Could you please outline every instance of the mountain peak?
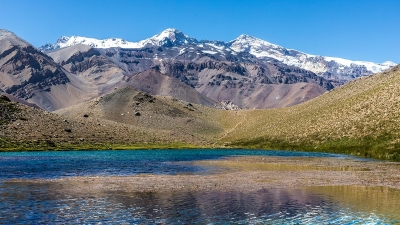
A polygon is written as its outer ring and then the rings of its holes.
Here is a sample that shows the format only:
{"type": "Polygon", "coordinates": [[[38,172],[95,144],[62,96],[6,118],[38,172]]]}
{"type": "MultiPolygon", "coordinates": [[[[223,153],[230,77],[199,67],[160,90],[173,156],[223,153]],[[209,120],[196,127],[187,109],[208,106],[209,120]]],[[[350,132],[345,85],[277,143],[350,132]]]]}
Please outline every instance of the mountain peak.
{"type": "Polygon", "coordinates": [[[168,28],[166,29],[160,33],[156,35],[149,39],[151,39],[161,41],[165,38],[167,38],[173,41],[175,41],[177,37],[175,36],[182,36],[187,37],[189,36],[185,35],[180,31],[174,28],[168,28]]]}
{"type": "Polygon", "coordinates": [[[160,33],[183,33],[181,31],[175,28],[168,28],[166,29],[160,33]]]}
{"type": "MultiPolygon", "coordinates": [[[[30,46],[30,44],[24,40],[20,38],[12,32],[5,29],[0,29],[0,41],[5,41],[8,43],[7,46],[17,46],[15,45],[22,46],[30,46]]],[[[5,48],[6,45],[4,43],[2,47],[0,44],[0,48],[5,48]]]]}
{"type": "Polygon", "coordinates": [[[260,51],[265,51],[263,50],[272,48],[276,49],[280,49],[283,48],[279,46],[263,40],[246,34],[242,34],[237,38],[229,42],[228,45],[234,50],[238,52],[252,52],[253,48],[257,48],[258,53],[260,51]]]}
{"type": "Polygon", "coordinates": [[[243,34],[239,35],[240,36],[236,39],[257,39],[254,37],[246,34],[243,34]]]}
{"type": "Polygon", "coordinates": [[[70,38],[77,37],[75,36],[69,37],[67,36],[61,36],[57,41],[57,43],[66,43],[70,38]]]}
{"type": "Polygon", "coordinates": [[[384,66],[393,67],[397,65],[397,64],[391,61],[386,61],[380,64],[380,65],[384,66]]]}
{"type": "Polygon", "coordinates": [[[0,29],[0,38],[13,37],[17,37],[14,33],[5,29],[0,29]]]}
{"type": "Polygon", "coordinates": [[[240,36],[235,39],[231,41],[231,43],[238,42],[246,43],[245,42],[251,43],[255,43],[256,42],[265,45],[269,45],[277,47],[279,47],[279,46],[263,40],[250,35],[245,34],[241,34],[240,36]]]}
{"type": "MultiPolygon", "coordinates": [[[[227,43],[223,42],[203,40],[199,41],[190,37],[179,30],[174,28],[167,28],[160,33],[139,42],[131,42],[118,38],[111,38],[100,40],[99,39],[76,36],[67,37],[63,36],[58,39],[56,44],[47,44],[39,47],[40,50],[45,51],[81,44],[87,45],[96,48],[127,48],[138,49],[157,46],[184,48],[190,46],[195,49],[198,48],[205,50],[203,44],[209,44],[206,46],[212,46],[217,49],[226,48],[231,50],[236,53],[245,52],[250,54],[260,59],[267,60],[273,59],[288,65],[297,67],[311,71],[321,76],[325,76],[330,77],[326,74],[336,74],[340,82],[349,80],[356,76],[366,75],[383,71],[396,65],[395,63],[389,61],[378,64],[370,62],[356,61],[333,57],[319,56],[308,54],[292,49],[287,49],[283,47],[263,40],[247,34],[242,34],[235,39],[227,43]]],[[[2,32],[8,32],[3,30],[2,32]]]]}
{"type": "Polygon", "coordinates": [[[178,46],[186,44],[199,43],[196,39],[190,37],[177,29],[173,28],[168,28],[160,33],[150,38],[137,42],[130,42],[120,38],[110,38],[102,40],[97,39],[93,38],[89,38],[78,36],[70,36],[72,37],[64,36],[60,37],[55,44],[46,44],[38,48],[42,51],[46,51],[70,46],[79,44],[83,44],[88,45],[95,48],[109,48],[113,47],[130,48],[142,48],[148,46],[164,46],[169,47],[174,46],[178,46]]]}
{"type": "Polygon", "coordinates": [[[152,37],[141,42],[148,44],[150,44],[162,46],[168,46],[185,44],[190,43],[197,43],[197,40],[188,36],[177,29],[173,28],[168,28],[166,29],[160,33],[152,37]]]}
{"type": "Polygon", "coordinates": [[[15,34],[13,33],[12,32],[2,28],[0,30],[0,34],[15,34]]]}

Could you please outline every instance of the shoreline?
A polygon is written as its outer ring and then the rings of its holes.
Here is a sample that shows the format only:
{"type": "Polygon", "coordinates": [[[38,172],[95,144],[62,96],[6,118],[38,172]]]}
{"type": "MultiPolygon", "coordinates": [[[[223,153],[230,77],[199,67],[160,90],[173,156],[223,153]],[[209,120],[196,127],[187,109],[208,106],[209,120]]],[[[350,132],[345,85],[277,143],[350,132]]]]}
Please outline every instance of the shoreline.
{"type": "Polygon", "coordinates": [[[267,188],[297,188],[321,186],[364,186],[394,188],[400,190],[400,163],[396,162],[368,161],[362,161],[350,158],[304,157],[277,157],[255,156],[247,156],[243,157],[234,157],[217,160],[210,160],[189,162],[196,166],[204,166],[218,169],[218,173],[206,174],[189,174],[167,175],[141,174],[129,176],[90,176],[49,179],[11,179],[4,182],[17,182],[50,185],[54,191],[77,193],[89,193],[103,191],[124,191],[147,192],[174,191],[239,191],[244,192],[261,190],[267,188]]]}
{"type": "Polygon", "coordinates": [[[157,150],[226,150],[238,149],[239,150],[244,150],[281,151],[295,152],[310,153],[316,153],[336,155],[341,155],[349,157],[353,157],[361,159],[370,160],[377,160],[385,162],[399,162],[400,164],[400,159],[392,159],[382,158],[370,156],[360,156],[355,154],[351,154],[344,152],[317,151],[303,150],[297,150],[281,148],[263,148],[249,147],[231,146],[227,146],[220,143],[217,147],[215,143],[210,143],[202,145],[199,145],[181,142],[172,142],[170,143],[153,143],[131,144],[109,143],[100,143],[94,144],[89,147],[85,145],[73,145],[68,147],[58,148],[48,148],[44,149],[28,148],[4,148],[0,149],[0,153],[23,152],[55,152],[84,151],[114,151],[157,150]]]}

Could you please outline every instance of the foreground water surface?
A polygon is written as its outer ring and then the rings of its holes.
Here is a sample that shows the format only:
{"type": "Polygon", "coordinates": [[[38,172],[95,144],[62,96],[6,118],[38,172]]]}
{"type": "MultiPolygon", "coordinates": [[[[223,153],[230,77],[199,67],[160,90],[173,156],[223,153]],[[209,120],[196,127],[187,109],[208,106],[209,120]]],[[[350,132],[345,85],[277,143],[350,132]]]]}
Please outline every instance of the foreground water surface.
{"type": "Polygon", "coordinates": [[[248,155],[324,157],[346,157],[342,155],[280,151],[226,150],[139,150],[137,151],[88,151],[54,152],[30,152],[0,153],[0,224],[108,224],[112,223],[119,224],[397,224],[400,217],[400,192],[394,189],[378,187],[374,188],[345,186],[340,187],[315,187],[292,189],[266,189],[247,193],[210,191],[194,192],[121,192],[65,193],[55,184],[37,184],[29,182],[6,182],[10,179],[55,178],[74,176],[125,176],[145,173],[160,174],[194,174],[205,175],[219,171],[214,168],[194,166],[189,161],[248,155]]]}

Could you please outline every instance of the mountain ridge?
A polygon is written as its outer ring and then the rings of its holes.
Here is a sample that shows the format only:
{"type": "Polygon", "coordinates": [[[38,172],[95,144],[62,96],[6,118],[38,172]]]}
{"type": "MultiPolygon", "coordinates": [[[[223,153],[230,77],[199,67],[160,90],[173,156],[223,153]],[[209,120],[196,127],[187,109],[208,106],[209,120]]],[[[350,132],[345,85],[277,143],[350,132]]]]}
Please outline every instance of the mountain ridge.
{"type": "MultiPolygon", "coordinates": [[[[100,93],[105,93],[115,87],[130,86],[150,94],[167,95],[198,104],[204,104],[208,106],[216,105],[220,106],[221,101],[231,101],[240,108],[257,108],[282,107],[297,104],[317,96],[334,87],[331,83],[311,72],[300,68],[285,65],[277,61],[269,62],[262,62],[247,53],[236,53],[222,46],[217,42],[198,42],[180,34],[180,39],[174,35],[176,47],[169,47],[172,42],[166,41],[164,45],[160,46],[149,45],[144,48],[135,49],[121,48],[96,48],[80,44],[45,52],[68,71],[90,83],[94,83],[101,89],[100,93]],[[143,74],[152,70],[159,71],[158,75],[143,74]],[[179,85],[180,81],[186,85],[179,85]],[[142,74],[138,77],[134,74],[142,74]]],[[[159,35],[156,40],[167,40],[159,35]]]]}
{"type": "Polygon", "coordinates": [[[273,52],[290,57],[300,54],[294,50],[290,52],[284,48],[247,35],[242,35],[229,43],[203,40],[199,41],[184,34],[176,29],[168,29],[158,34],[134,44],[141,48],[132,48],[110,47],[111,43],[117,44],[124,42],[126,46],[133,44],[121,39],[109,39],[110,43],[104,42],[100,42],[100,47],[83,39],[83,45],[75,38],[61,37],[59,42],[69,46],[44,52],[40,52],[28,43],[10,32],[2,31],[3,35],[9,37],[2,41],[0,54],[7,56],[0,60],[5,78],[1,82],[19,80],[26,70],[30,74],[23,82],[32,85],[33,81],[30,77],[37,77],[44,74],[45,83],[34,86],[23,86],[20,93],[13,90],[18,86],[8,87],[6,83],[0,90],[26,100],[50,111],[55,110],[88,100],[110,92],[115,88],[130,86],[150,94],[170,96],[193,103],[219,107],[221,102],[230,102],[239,108],[276,108],[292,106],[306,101],[322,94],[345,82],[338,80],[338,76],[327,77],[302,68],[298,66],[288,65],[277,59],[267,56],[257,57],[254,51],[273,52]],[[61,75],[47,74],[46,69],[50,64],[54,67],[53,71],[61,75]],[[17,46],[23,46],[10,51],[7,43],[15,42],[17,46]],[[62,81],[56,77],[65,77],[65,81],[61,82],[58,86],[51,80],[62,81]]]}
{"type": "Polygon", "coordinates": [[[343,84],[357,77],[374,74],[391,68],[397,64],[390,61],[386,61],[382,63],[378,63],[363,61],[355,61],[336,57],[312,55],[293,49],[288,49],[252,36],[244,34],[228,42],[203,40],[200,41],[187,35],[176,29],[168,28],[160,33],[149,38],[138,42],[129,42],[119,38],[112,38],[101,40],[76,36],[68,37],[63,36],[54,44],[47,44],[39,47],[40,50],[45,51],[71,46],[77,44],[85,44],[97,48],[109,48],[113,47],[126,48],[133,48],[137,49],[151,46],[180,47],[184,48],[188,44],[202,45],[206,44],[211,45],[218,51],[225,49],[239,53],[246,52],[260,59],[267,61],[271,59],[275,59],[287,65],[299,67],[303,69],[309,70],[339,85],[343,84]]]}

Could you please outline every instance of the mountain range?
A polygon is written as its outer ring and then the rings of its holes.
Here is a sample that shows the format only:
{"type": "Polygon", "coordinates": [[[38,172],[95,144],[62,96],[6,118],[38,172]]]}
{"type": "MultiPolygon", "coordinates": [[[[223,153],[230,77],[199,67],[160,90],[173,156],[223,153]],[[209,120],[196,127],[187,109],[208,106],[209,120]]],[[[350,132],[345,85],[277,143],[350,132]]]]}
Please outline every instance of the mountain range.
{"type": "Polygon", "coordinates": [[[111,48],[113,47],[138,49],[151,46],[180,47],[184,52],[184,47],[196,45],[203,52],[213,54],[223,54],[227,51],[237,53],[249,53],[257,58],[267,60],[272,58],[288,65],[295,66],[311,71],[329,80],[335,81],[342,84],[357,77],[380,72],[396,65],[397,64],[390,61],[381,63],[377,63],[361,61],[353,61],[336,57],[318,56],[305,53],[292,49],[288,49],[248,35],[241,35],[237,38],[227,43],[220,41],[210,41],[206,40],[198,41],[194,38],[192,38],[176,29],[167,29],[162,32],[150,38],[137,42],[130,42],[120,38],[113,38],[102,40],[77,36],[68,37],[66,36],[59,38],[55,44],[46,44],[38,48],[43,51],[57,49],[79,44],[83,44],[88,45],[94,48],[111,48]],[[212,49],[201,49],[205,45],[209,45],[212,49]]]}
{"type": "Polygon", "coordinates": [[[153,95],[171,96],[189,102],[217,108],[225,108],[228,101],[231,108],[279,108],[298,104],[318,96],[357,77],[368,75],[393,67],[395,63],[387,62],[381,64],[353,61],[338,58],[314,56],[294,50],[287,49],[244,34],[229,42],[203,40],[199,41],[175,29],[168,29],[148,39],[137,42],[131,42],[116,38],[101,40],[76,36],[62,37],[54,44],[46,44],[37,49],[11,32],[0,29],[0,71],[2,78],[0,82],[0,92],[25,100],[49,111],[60,109],[107,94],[116,88],[128,86],[153,95]]]}

